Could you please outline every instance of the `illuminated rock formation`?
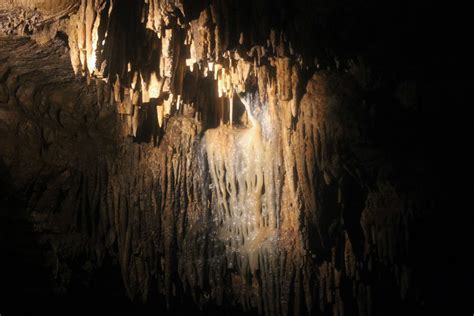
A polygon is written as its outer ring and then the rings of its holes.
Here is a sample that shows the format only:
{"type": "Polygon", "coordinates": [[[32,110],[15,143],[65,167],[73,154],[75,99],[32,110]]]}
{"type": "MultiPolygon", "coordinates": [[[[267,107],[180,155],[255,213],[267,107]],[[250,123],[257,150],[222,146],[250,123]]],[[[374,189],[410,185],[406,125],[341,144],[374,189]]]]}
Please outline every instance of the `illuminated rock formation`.
{"type": "Polygon", "coordinates": [[[56,290],[66,292],[77,284],[76,274],[92,276],[109,263],[119,269],[128,298],[143,303],[157,301],[173,313],[193,310],[257,313],[267,315],[378,315],[424,311],[424,302],[432,300],[415,276],[421,271],[410,237],[435,210],[437,184],[430,179],[431,166],[417,147],[426,135],[413,133],[424,110],[417,102],[417,87],[405,59],[388,69],[379,66],[396,62],[377,57],[385,45],[360,34],[369,28],[371,15],[358,7],[302,1],[234,1],[136,0],[28,1],[10,0],[0,5],[0,175],[6,179],[2,192],[5,201],[21,201],[20,206],[5,204],[3,211],[9,219],[17,208],[48,248],[46,265],[56,290]],[[180,306],[189,299],[193,305],[180,306]]]}

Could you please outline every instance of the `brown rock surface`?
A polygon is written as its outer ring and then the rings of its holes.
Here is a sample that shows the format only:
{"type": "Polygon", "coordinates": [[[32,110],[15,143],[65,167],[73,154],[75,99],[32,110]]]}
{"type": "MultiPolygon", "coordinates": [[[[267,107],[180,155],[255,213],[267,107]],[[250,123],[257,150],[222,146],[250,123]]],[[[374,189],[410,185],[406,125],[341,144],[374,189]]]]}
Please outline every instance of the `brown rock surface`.
{"type": "MultiPolygon", "coordinates": [[[[308,44],[313,35],[333,32],[339,7],[320,7],[315,3],[308,7],[319,19],[297,9],[298,4],[224,1],[80,1],[7,1],[0,6],[0,30],[10,37],[0,37],[0,162],[2,217],[14,224],[4,226],[6,236],[35,233],[20,249],[30,251],[39,243],[45,250],[33,255],[46,272],[49,288],[63,294],[79,287],[89,289],[104,271],[118,270],[127,296],[134,301],[154,302],[174,314],[200,308],[207,312],[256,312],[267,315],[353,315],[382,315],[391,306],[402,306],[395,312],[423,311],[422,287],[416,277],[420,270],[411,237],[435,209],[433,194],[438,187],[427,177],[431,170],[419,145],[425,135],[415,131],[423,109],[417,102],[417,83],[402,72],[396,79],[390,70],[379,71],[377,59],[339,33],[308,44]],[[18,16],[24,19],[12,28],[11,18],[18,16]]],[[[19,289],[33,282],[27,276],[18,283],[14,278],[7,279],[19,289]]],[[[342,27],[342,31],[364,40],[354,29],[342,27]]]]}

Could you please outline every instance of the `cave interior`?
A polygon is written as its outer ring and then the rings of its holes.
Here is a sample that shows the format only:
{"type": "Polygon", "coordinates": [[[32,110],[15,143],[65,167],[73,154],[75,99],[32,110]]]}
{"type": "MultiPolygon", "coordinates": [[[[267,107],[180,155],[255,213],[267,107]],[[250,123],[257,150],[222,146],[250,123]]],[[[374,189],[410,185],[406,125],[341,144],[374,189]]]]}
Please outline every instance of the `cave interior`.
{"type": "Polygon", "coordinates": [[[460,224],[453,206],[441,208],[449,184],[439,179],[452,166],[440,161],[450,149],[443,117],[460,90],[470,90],[459,81],[454,88],[439,70],[453,68],[440,46],[448,47],[445,31],[429,3],[332,0],[0,0],[0,254],[0,315],[50,315],[107,313],[133,315],[427,315],[440,314],[452,315],[468,301],[456,292],[472,282],[472,275],[456,276],[463,269],[458,255],[469,250],[451,239],[460,224]]]}

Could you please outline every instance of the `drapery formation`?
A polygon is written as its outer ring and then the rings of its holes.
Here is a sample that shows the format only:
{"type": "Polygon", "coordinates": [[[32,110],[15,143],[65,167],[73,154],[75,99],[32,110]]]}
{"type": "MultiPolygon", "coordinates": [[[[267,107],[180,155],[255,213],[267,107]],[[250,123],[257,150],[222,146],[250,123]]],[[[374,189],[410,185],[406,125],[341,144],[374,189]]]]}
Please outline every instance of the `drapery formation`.
{"type": "MultiPolygon", "coordinates": [[[[392,177],[399,167],[377,142],[378,102],[394,102],[375,97],[379,88],[371,69],[346,38],[333,43],[324,31],[332,32],[334,7],[325,8],[301,0],[294,3],[255,1],[149,1],[82,0],[80,4],[66,6],[48,21],[30,30],[41,35],[37,43],[24,39],[1,39],[0,58],[0,125],[5,136],[0,144],[3,162],[15,179],[14,188],[23,193],[29,216],[51,246],[51,264],[58,287],[67,288],[72,261],[85,258],[98,268],[107,256],[117,260],[129,298],[151,301],[152,288],[164,295],[170,308],[183,296],[191,296],[198,307],[228,304],[247,311],[257,310],[267,316],[326,312],[341,316],[356,310],[362,315],[378,314],[383,306],[380,289],[388,281],[404,300],[412,289],[410,263],[405,259],[412,222],[430,209],[421,195],[412,194],[392,177]],[[57,35],[66,34],[68,52],[57,35]],[[382,282],[374,276],[387,272],[388,280],[382,282]],[[311,15],[299,10],[304,2],[311,15]],[[55,38],[41,46],[48,34],[55,38]]],[[[402,78],[390,87],[399,91],[397,107],[408,111],[413,107],[412,83],[402,78]]]]}

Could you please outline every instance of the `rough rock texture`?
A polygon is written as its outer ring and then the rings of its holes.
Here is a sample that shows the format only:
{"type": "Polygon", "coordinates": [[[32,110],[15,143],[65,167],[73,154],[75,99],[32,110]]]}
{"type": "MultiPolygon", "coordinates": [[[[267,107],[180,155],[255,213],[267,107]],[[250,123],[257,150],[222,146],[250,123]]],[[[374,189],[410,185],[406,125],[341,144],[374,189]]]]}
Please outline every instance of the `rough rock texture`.
{"type": "MultiPolygon", "coordinates": [[[[420,237],[418,231],[434,221],[439,186],[430,176],[433,168],[426,155],[432,151],[428,139],[431,113],[420,101],[420,84],[404,49],[399,49],[400,62],[386,63],[382,54],[398,46],[360,35],[378,20],[374,17],[359,25],[357,18],[367,17],[361,8],[296,1],[291,3],[258,1],[126,1],[84,0],[74,5],[61,1],[62,9],[51,12],[46,3],[42,14],[56,15],[45,36],[34,27],[5,33],[23,35],[32,33],[32,37],[0,37],[0,164],[2,208],[6,237],[17,234],[16,226],[38,235],[34,239],[46,250],[39,255],[55,292],[65,294],[80,283],[87,288],[106,267],[119,267],[126,294],[132,301],[163,301],[171,313],[180,313],[183,301],[206,311],[244,312],[271,315],[327,314],[338,315],[380,315],[431,311],[435,299],[425,282],[431,273],[421,271],[428,260],[418,253],[430,235],[420,237]]],[[[10,18],[14,11],[0,11],[10,18]]],[[[21,291],[22,283],[12,286],[21,291]]]]}

